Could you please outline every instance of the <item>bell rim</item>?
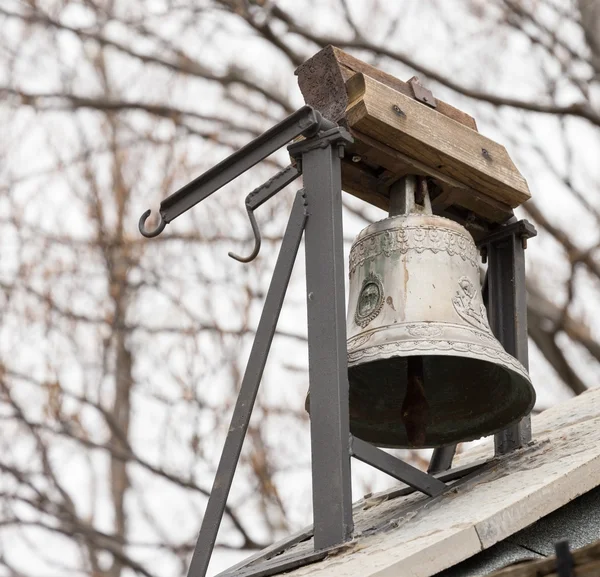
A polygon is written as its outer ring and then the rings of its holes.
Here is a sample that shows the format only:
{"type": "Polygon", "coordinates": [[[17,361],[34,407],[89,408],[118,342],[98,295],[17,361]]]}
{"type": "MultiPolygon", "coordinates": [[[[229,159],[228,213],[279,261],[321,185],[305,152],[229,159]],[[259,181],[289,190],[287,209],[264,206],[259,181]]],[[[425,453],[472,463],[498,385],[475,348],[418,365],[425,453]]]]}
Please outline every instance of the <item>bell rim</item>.
{"type": "MultiPolygon", "coordinates": [[[[505,371],[523,387],[523,396],[529,401],[515,418],[499,426],[490,428],[483,434],[473,432],[453,439],[451,443],[440,443],[436,441],[425,442],[423,445],[413,446],[407,443],[398,444],[397,442],[392,443],[374,439],[356,430],[351,418],[350,426],[352,434],[373,444],[378,447],[387,448],[395,448],[416,449],[435,448],[449,444],[453,444],[476,441],[480,439],[494,435],[510,427],[531,413],[537,400],[537,394],[527,371],[519,361],[504,351],[504,355],[511,357],[514,363],[508,364],[498,360],[497,352],[494,348],[495,357],[466,356],[462,353],[461,357],[468,360],[489,362],[505,371]]],[[[388,354],[379,354],[365,361],[348,364],[348,371],[361,365],[399,357],[406,358],[413,355],[400,355],[392,353],[388,354]]],[[[427,351],[419,350],[415,352],[421,356],[434,357],[444,356],[449,357],[457,356],[452,351],[432,350],[427,351]]]]}
{"type": "Polygon", "coordinates": [[[436,340],[425,340],[414,339],[393,342],[366,347],[348,352],[348,368],[369,362],[369,357],[373,360],[386,359],[399,356],[405,357],[412,356],[458,356],[454,353],[462,353],[461,356],[471,358],[503,365],[506,369],[516,373],[523,377],[535,393],[528,371],[515,357],[506,352],[503,348],[458,341],[436,340]]]}

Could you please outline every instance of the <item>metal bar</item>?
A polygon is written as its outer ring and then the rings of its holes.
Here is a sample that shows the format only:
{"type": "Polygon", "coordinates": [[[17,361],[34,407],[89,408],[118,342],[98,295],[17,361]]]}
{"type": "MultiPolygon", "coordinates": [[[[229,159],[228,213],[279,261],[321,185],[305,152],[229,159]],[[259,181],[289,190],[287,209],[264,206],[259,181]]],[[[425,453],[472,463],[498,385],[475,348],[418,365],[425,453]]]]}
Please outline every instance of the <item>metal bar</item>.
{"type": "Polygon", "coordinates": [[[309,213],[305,236],[309,365],[314,541],[315,550],[324,549],[350,540],[353,529],[349,439],[349,388],[347,372],[347,357],[341,186],[341,163],[339,147],[350,139],[341,130],[336,136],[328,134],[327,139],[313,139],[302,146],[294,145],[294,154],[301,154],[303,177],[309,213]]]}
{"type": "MultiPolygon", "coordinates": [[[[507,352],[519,360],[524,367],[528,369],[528,345],[525,267],[525,239],[534,236],[536,232],[534,227],[525,220],[506,225],[506,229],[497,231],[480,243],[485,248],[488,260],[487,286],[486,297],[490,327],[507,352]]],[[[502,455],[523,446],[531,441],[531,423],[530,416],[526,416],[519,422],[495,435],[495,455],[502,455]]]]}
{"type": "MultiPolygon", "coordinates": [[[[482,459],[471,464],[458,467],[439,473],[433,474],[434,477],[439,480],[445,482],[450,482],[464,477],[484,467],[489,461],[489,459],[482,459]]],[[[405,496],[414,493],[416,489],[409,486],[403,486],[395,489],[389,492],[387,498],[391,500],[400,496],[405,496]]]]}
{"type": "Polygon", "coordinates": [[[374,446],[353,436],[351,438],[351,453],[355,458],[376,468],[420,491],[431,497],[437,496],[449,488],[446,484],[431,475],[427,474],[374,446]]]}
{"type": "Polygon", "coordinates": [[[487,236],[478,242],[479,246],[491,244],[505,239],[513,235],[519,238],[527,239],[537,236],[537,232],[534,226],[530,222],[525,219],[517,221],[515,217],[512,217],[508,222],[487,235],[487,236]]]}
{"type": "Polygon", "coordinates": [[[434,474],[449,470],[451,468],[453,459],[456,452],[457,444],[449,445],[434,449],[427,472],[429,474],[434,474]]]}
{"type": "MultiPolygon", "coordinates": [[[[253,567],[260,568],[263,561],[268,561],[275,558],[275,555],[284,562],[283,554],[297,544],[311,538],[313,534],[313,528],[310,526],[254,555],[229,568],[215,577],[239,577],[237,570],[253,567]]],[[[445,482],[455,481],[466,477],[484,468],[490,461],[486,459],[482,459],[464,466],[457,467],[434,475],[438,480],[445,482]]],[[[406,485],[384,492],[372,496],[374,498],[380,497],[390,500],[403,496],[409,495],[415,492],[415,488],[406,485]]],[[[307,564],[311,561],[306,561],[307,564]]]]}
{"type": "Polygon", "coordinates": [[[396,181],[390,188],[389,195],[390,201],[389,212],[389,216],[405,215],[409,214],[413,211],[415,202],[415,195],[417,184],[417,176],[409,174],[396,181]]]}
{"type": "Polygon", "coordinates": [[[568,540],[562,540],[555,543],[556,563],[556,572],[558,577],[575,577],[574,568],[575,564],[572,553],[571,553],[568,540]]]}
{"type": "Polygon", "coordinates": [[[288,285],[307,219],[305,212],[303,191],[299,191],[296,196],[274,270],[238,397],[213,485],[188,573],[188,577],[205,577],[239,458],[254,404],[288,285]]]}
{"type": "Polygon", "coordinates": [[[235,572],[239,569],[257,566],[263,562],[268,561],[276,557],[279,557],[288,550],[300,543],[310,540],[313,536],[313,527],[311,525],[265,548],[246,558],[222,572],[214,577],[224,577],[235,572]]]}
{"type": "Polygon", "coordinates": [[[248,194],[246,200],[246,204],[250,209],[255,210],[277,193],[300,176],[301,172],[296,166],[290,165],[278,173],[272,178],[248,194]]]}
{"type": "Polygon", "coordinates": [[[339,546],[330,548],[323,550],[315,551],[311,549],[283,558],[275,558],[263,563],[242,568],[235,571],[229,570],[216,576],[217,577],[267,577],[285,572],[320,561],[326,558],[328,554],[334,552],[339,546]]]}
{"type": "Polygon", "coordinates": [[[169,223],[196,204],[200,202],[268,156],[276,151],[301,134],[311,134],[320,128],[327,129],[335,125],[321,116],[319,112],[308,106],[304,106],[222,161],[163,200],[160,205],[160,213],[163,221],[169,223]]]}

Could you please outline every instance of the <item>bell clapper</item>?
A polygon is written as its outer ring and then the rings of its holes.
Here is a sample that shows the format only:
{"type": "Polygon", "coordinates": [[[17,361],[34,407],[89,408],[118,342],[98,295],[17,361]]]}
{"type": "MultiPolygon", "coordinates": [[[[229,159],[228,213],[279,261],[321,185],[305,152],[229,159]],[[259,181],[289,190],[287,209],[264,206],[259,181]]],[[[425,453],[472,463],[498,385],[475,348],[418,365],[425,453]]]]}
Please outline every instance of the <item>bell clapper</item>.
{"type": "Polygon", "coordinates": [[[407,380],[406,393],[402,404],[401,419],[405,427],[408,441],[410,446],[417,447],[425,446],[426,436],[426,427],[429,410],[429,406],[425,395],[423,357],[421,356],[411,356],[407,358],[407,380]]]}
{"type": "MultiPolygon", "coordinates": [[[[422,356],[407,357],[407,386],[401,409],[401,420],[404,425],[409,445],[415,447],[424,446],[426,438],[426,429],[429,407],[425,394],[423,360],[422,356]]],[[[431,207],[426,179],[420,176],[412,175],[407,175],[395,183],[390,189],[390,206],[389,213],[390,217],[406,214],[417,213],[431,213],[431,207]]]]}

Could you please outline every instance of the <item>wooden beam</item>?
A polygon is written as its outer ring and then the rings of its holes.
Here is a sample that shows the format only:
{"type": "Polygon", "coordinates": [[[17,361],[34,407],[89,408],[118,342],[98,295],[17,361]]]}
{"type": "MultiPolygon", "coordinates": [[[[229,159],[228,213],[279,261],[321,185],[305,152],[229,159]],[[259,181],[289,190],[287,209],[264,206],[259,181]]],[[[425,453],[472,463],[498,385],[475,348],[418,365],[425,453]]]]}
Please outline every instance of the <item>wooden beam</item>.
{"type": "Polygon", "coordinates": [[[526,182],[517,169],[503,146],[427,106],[368,76],[358,72],[347,83],[346,88],[349,101],[344,118],[349,127],[413,159],[494,200],[514,208],[531,198],[526,182]]]}
{"type": "MultiPolygon", "coordinates": [[[[451,210],[461,210],[469,211],[490,223],[503,223],[512,216],[512,208],[507,204],[476,191],[452,177],[426,165],[354,129],[349,129],[355,141],[349,149],[348,156],[360,161],[356,163],[360,169],[364,162],[373,171],[375,166],[385,168],[385,173],[394,175],[384,183],[379,179],[379,193],[389,200],[389,186],[397,179],[408,174],[431,176],[444,192],[442,196],[432,199],[432,205],[436,214],[459,220],[451,210]]],[[[344,187],[345,191],[355,195],[356,189],[355,185],[351,190],[344,187]]],[[[342,181],[345,186],[344,167],[342,173],[342,181]]],[[[388,206],[378,205],[381,209],[388,210],[388,206]]]]}
{"type": "Polygon", "coordinates": [[[342,189],[366,202],[386,211],[389,211],[389,196],[381,192],[377,176],[372,173],[366,166],[361,166],[346,159],[342,161],[342,189]]]}
{"type": "Polygon", "coordinates": [[[527,184],[510,159],[504,147],[478,134],[475,121],[470,115],[438,99],[434,108],[415,97],[414,84],[400,80],[332,46],[327,46],[297,69],[298,81],[306,102],[330,119],[349,129],[355,139],[354,144],[346,148],[346,161],[342,166],[342,179],[344,190],[384,210],[389,206],[389,187],[407,173],[427,176],[435,195],[432,199],[433,212],[466,225],[475,237],[513,216],[513,209],[531,197],[527,184]]]}
{"type": "MultiPolygon", "coordinates": [[[[410,84],[380,70],[348,54],[336,47],[329,45],[316,54],[296,69],[299,86],[306,103],[315,107],[329,119],[336,122],[344,117],[348,102],[345,86],[346,81],[356,74],[361,73],[374,79],[410,98],[414,98],[414,91],[410,84]]],[[[475,119],[468,114],[438,99],[436,111],[472,129],[477,130],[475,119]]]]}

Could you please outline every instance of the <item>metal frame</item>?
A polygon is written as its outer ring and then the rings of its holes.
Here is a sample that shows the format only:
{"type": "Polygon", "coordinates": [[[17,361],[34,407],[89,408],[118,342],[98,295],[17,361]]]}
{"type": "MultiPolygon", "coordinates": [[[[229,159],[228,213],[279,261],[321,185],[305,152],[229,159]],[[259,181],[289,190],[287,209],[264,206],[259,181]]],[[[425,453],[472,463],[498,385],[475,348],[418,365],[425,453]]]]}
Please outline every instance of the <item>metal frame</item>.
{"type": "MultiPolygon", "coordinates": [[[[487,309],[491,329],[507,352],[518,360],[528,370],[528,343],[525,268],[525,251],[528,239],[537,235],[534,226],[526,220],[517,221],[514,217],[509,222],[480,241],[478,245],[481,250],[484,261],[488,260],[488,269],[483,289],[483,296],[487,309]]],[[[530,414],[518,423],[495,435],[495,455],[502,455],[526,445],[532,440],[530,414]]]]}
{"type": "MultiPolygon", "coordinates": [[[[232,577],[264,577],[322,559],[351,539],[353,530],[350,461],[352,456],[404,482],[409,486],[395,491],[394,497],[420,490],[432,500],[451,487],[446,481],[459,479],[473,472],[473,467],[450,471],[456,446],[435,449],[427,474],[378,448],[351,435],[349,425],[346,326],[341,188],[341,162],[345,145],[353,141],[347,131],[322,118],[311,106],[305,106],[223,161],[164,200],[160,207],[160,222],[154,230],[144,228],[150,211],[143,213],[139,223],[140,233],[149,238],[159,235],[169,222],[301,134],[304,139],[287,147],[295,162],[247,196],[246,205],[255,239],[254,249],[248,257],[229,255],[245,263],[256,257],[260,248],[260,234],[253,211],[303,173],[304,188],[297,193],[267,295],[188,573],[188,577],[205,577],[220,525],[291,274],[303,234],[305,239],[310,394],[313,509],[313,527],[229,570],[226,574],[232,577]],[[313,548],[294,551],[290,549],[312,538],[313,548]]],[[[524,304],[524,260],[518,246],[521,239],[536,233],[522,221],[505,227],[479,244],[489,257],[490,263],[486,290],[492,327],[504,346],[525,365],[527,361],[526,325],[521,322],[524,304]]],[[[517,444],[509,440],[514,432],[510,430],[496,436],[498,453],[513,449],[517,444]]],[[[525,443],[525,426],[519,425],[518,440],[525,443]]]]}

